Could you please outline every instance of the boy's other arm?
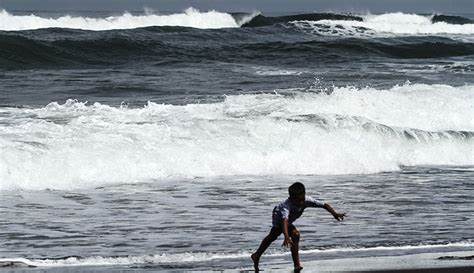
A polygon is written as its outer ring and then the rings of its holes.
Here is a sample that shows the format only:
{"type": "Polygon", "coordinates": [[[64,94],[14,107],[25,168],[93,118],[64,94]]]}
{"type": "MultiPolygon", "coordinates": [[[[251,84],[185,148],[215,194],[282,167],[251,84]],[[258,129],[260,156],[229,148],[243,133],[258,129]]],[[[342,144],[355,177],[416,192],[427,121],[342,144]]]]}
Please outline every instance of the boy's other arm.
{"type": "Polygon", "coordinates": [[[345,213],[338,213],[327,203],[325,203],[323,207],[324,208],[330,213],[331,213],[334,218],[339,221],[343,220],[346,215],[345,213]]]}
{"type": "Polygon", "coordinates": [[[282,221],[282,225],[283,229],[284,239],[283,246],[287,247],[292,246],[293,243],[290,236],[289,237],[288,226],[288,219],[284,218],[282,221]]]}

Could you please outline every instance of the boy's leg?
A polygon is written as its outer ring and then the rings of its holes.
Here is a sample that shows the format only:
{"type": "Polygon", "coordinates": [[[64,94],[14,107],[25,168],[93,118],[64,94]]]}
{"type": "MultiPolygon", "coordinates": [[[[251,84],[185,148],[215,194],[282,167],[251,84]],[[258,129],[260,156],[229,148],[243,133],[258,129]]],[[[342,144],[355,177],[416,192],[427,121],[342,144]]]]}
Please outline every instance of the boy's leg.
{"type": "Polygon", "coordinates": [[[298,271],[302,269],[299,258],[299,247],[300,233],[298,229],[295,228],[297,227],[292,226],[292,231],[291,229],[290,236],[291,238],[293,243],[291,247],[291,251],[292,257],[294,264],[295,271],[298,271]]]}
{"type": "Polygon", "coordinates": [[[251,255],[251,257],[254,263],[255,270],[257,271],[259,270],[258,266],[260,257],[264,252],[270,245],[270,244],[278,238],[282,231],[276,228],[272,228],[270,232],[262,241],[259,247],[255,253],[251,255]]]}

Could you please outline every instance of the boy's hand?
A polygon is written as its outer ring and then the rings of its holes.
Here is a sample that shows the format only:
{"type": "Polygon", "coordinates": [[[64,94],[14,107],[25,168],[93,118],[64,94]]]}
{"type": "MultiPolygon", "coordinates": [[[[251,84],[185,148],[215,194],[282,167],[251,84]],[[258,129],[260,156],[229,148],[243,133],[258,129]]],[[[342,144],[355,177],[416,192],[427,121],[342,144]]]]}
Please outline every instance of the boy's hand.
{"type": "Polygon", "coordinates": [[[333,216],[336,220],[340,221],[343,220],[346,215],[346,213],[334,213],[333,216]]]}
{"type": "Polygon", "coordinates": [[[346,215],[345,213],[338,213],[327,203],[325,203],[324,206],[325,209],[332,214],[333,217],[338,221],[339,221],[343,220],[346,215]]]}
{"type": "Polygon", "coordinates": [[[291,237],[285,237],[284,241],[282,245],[282,246],[287,247],[291,247],[293,244],[291,237]]]}

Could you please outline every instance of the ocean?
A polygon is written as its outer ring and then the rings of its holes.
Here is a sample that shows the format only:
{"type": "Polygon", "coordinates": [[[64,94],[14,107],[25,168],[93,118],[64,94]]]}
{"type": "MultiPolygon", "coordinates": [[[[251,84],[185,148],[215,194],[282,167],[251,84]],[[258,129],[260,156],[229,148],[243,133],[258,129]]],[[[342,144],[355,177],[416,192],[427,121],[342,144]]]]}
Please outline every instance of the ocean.
{"type": "MultiPolygon", "coordinates": [[[[474,34],[474,14],[414,14],[396,13],[374,14],[348,14],[326,13],[298,14],[230,13],[192,10],[162,14],[149,10],[134,12],[106,12],[0,11],[0,270],[79,270],[103,272],[114,270],[145,271],[178,271],[252,268],[249,256],[270,229],[272,208],[287,197],[287,187],[296,180],[305,183],[308,194],[348,214],[344,222],[338,222],[322,209],[308,209],[295,224],[301,231],[302,260],[323,261],[346,258],[366,258],[418,254],[462,252],[474,254],[474,34]]],[[[262,258],[262,267],[284,262],[291,264],[289,253],[277,240],[262,258]]]]}

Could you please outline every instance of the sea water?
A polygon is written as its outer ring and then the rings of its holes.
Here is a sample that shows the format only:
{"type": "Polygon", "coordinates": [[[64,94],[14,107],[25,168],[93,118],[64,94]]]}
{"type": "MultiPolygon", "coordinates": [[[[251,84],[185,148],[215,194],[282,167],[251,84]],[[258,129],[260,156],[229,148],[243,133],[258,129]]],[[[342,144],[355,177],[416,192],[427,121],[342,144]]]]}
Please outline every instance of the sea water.
{"type": "MultiPolygon", "coordinates": [[[[181,13],[164,14],[154,13],[24,13],[0,12],[0,152],[0,261],[48,268],[56,266],[86,266],[140,270],[238,268],[250,266],[248,257],[270,229],[272,207],[287,197],[287,187],[296,180],[305,183],[308,194],[348,214],[346,221],[338,222],[322,209],[308,209],[295,224],[302,232],[302,260],[383,256],[472,250],[474,218],[474,46],[472,17],[406,14],[356,15],[320,14],[277,17],[255,13],[237,14],[189,9],[181,13]]],[[[262,259],[263,264],[290,258],[277,241],[262,259]]]]}

